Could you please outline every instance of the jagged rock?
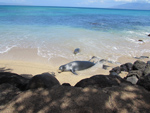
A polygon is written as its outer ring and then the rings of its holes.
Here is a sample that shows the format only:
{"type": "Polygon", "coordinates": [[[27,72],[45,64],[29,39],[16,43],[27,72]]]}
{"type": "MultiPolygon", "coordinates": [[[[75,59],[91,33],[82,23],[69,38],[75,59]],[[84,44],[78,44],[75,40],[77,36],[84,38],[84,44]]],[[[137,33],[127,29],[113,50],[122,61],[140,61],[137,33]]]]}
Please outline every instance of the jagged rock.
{"type": "Polygon", "coordinates": [[[145,76],[149,74],[150,74],[150,64],[147,63],[146,65],[143,73],[144,75],[145,76]]]}
{"type": "Polygon", "coordinates": [[[31,89],[44,88],[50,88],[54,86],[55,85],[60,85],[59,81],[52,75],[48,73],[42,73],[44,74],[35,75],[29,82],[27,86],[27,89],[31,89]]]}
{"type": "Polygon", "coordinates": [[[143,87],[149,91],[150,91],[150,74],[146,75],[148,76],[144,76],[142,77],[138,80],[137,85],[139,85],[143,87]]]}
{"type": "Polygon", "coordinates": [[[27,84],[29,80],[28,78],[25,78],[17,74],[8,72],[0,72],[0,84],[7,83],[12,85],[20,89],[21,90],[25,90],[27,84]]]}
{"type": "Polygon", "coordinates": [[[134,62],[132,69],[135,70],[141,70],[143,72],[145,68],[146,64],[145,62],[138,60],[134,62]]]}
{"type": "Polygon", "coordinates": [[[76,87],[83,87],[81,88],[88,87],[100,87],[98,88],[112,87],[114,84],[116,86],[121,85],[119,84],[126,81],[121,78],[122,77],[117,76],[103,75],[96,75],[94,76],[93,76],[89,78],[84,79],[78,82],[75,86],[76,87]]]}

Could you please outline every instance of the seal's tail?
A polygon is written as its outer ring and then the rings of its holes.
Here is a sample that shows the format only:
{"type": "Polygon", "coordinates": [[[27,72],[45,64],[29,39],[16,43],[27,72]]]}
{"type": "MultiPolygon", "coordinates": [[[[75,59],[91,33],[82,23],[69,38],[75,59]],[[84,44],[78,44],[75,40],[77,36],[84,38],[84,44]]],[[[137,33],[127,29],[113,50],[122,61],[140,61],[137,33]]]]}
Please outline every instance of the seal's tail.
{"type": "Polygon", "coordinates": [[[98,58],[95,56],[93,56],[89,61],[94,63],[95,64],[99,62],[99,58],[98,58]]]}

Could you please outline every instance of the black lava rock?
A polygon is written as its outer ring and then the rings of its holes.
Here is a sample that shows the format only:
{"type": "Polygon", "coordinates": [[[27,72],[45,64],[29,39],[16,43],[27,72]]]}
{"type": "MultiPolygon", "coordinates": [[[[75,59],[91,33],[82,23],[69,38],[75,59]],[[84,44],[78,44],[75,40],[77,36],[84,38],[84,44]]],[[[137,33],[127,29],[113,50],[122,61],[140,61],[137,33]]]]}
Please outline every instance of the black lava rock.
{"type": "Polygon", "coordinates": [[[121,73],[121,69],[118,65],[118,67],[116,67],[111,70],[110,69],[110,73],[115,72],[118,74],[121,73]]]}
{"type": "Polygon", "coordinates": [[[116,86],[121,85],[119,84],[126,81],[121,78],[122,77],[117,76],[103,75],[96,75],[89,78],[85,79],[84,79],[78,82],[75,86],[76,87],[83,87],[81,88],[88,87],[100,87],[98,88],[112,87],[114,84],[116,86]]]}
{"type": "Polygon", "coordinates": [[[27,89],[31,89],[44,88],[50,88],[56,85],[60,85],[59,81],[52,75],[48,73],[42,73],[44,74],[35,75],[29,82],[27,86],[27,89]]]}
{"type": "Polygon", "coordinates": [[[138,80],[137,85],[139,85],[143,87],[149,91],[150,91],[150,74],[146,75],[148,76],[144,76],[142,77],[138,80]]]}
{"type": "Polygon", "coordinates": [[[149,74],[150,74],[150,64],[147,63],[144,70],[143,75],[145,76],[149,74]]]}
{"type": "Polygon", "coordinates": [[[61,85],[66,86],[72,86],[68,83],[64,83],[61,85]]]}
{"type": "Polygon", "coordinates": [[[131,63],[126,63],[120,66],[121,70],[121,71],[125,71],[128,72],[132,70],[132,68],[133,64],[131,63]]]}
{"type": "Polygon", "coordinates": [[[134,62],[132,69],[135,70],[141,70],[143,72],[145,70],[146,64],[145,62],[138,60],[134,62]]]}
{"type": "Polygon", "coordinates": [[[25,90],[26,88],[27,82],[28,84],[29,79],[21,76],[17,74],[8,72],[0,72],[0,84],[7,83],[12,85],[20,89],[21,90],[25,90]]]}

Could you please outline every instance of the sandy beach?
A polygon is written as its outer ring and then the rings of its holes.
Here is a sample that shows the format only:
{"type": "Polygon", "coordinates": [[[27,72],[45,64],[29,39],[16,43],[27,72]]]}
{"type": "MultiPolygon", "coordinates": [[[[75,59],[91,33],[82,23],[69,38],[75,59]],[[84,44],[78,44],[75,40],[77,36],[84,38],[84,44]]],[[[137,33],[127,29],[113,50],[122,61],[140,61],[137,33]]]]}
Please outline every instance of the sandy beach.
{"type": "Polygon", "coordinates": [[[0,60],[0,69],[2,70],[11,72],[19,74],[31,74],[32,76],[43,73],[47,72],[51,73],[54,72],[56,76],[56,78],[60,81],[61,85],[63,83],[70,83],[71,85],[75,85],[76,83],[82,79],[87,78],[95,74],[109,74],[109,70],[98,69],[94,70],[92,68],[82,71],[78,72],[77,71],[78,75],[75,75],[70,72],[68,72],[58,73],[58,69],[59,67],[52,66],[47,64],[36,63],[30,62],[21,61],[5,60],[0,60]]]}
{"type": "MultiPolygon", "coordinates": [[[[34,76],[38,74],[44,73],[46,72],[51,73],[55,73],[56,76],[55,77],[59,80],[61,84],[65,83],[69,83],[73,86],[74,85],[79,81],[82,79],[90,77],[94,75],[98,75],[102,74],[105,75],[109,75],[109,71],[114,67],[121,65],[121,64],[129,62],[133,63],[138,59],[127,57],[123,57],[119,59],[120,64],[116,64],[106,63],[104,64],[110,66],[107,70],[101,68],[103,64],[101,64],[99,63],[92,67],[88,69],[81,71],[77,71],[78,75],[74,75],[74,74],[70,72],[66,72],[58,73],[58,69],[60,65],[61,64],[62,66],[65,61],[66,63],[68,63],[66,60],[62,61],[62,64],[60,63],[57,62],[59,61],[58,59],[52,63],[48,63],[48,60],[47,63],[45,59],[45,63],[42,58],[40,59],[44,62],[43,63],[39,61],[39,59],[37,55],[36,57],[33,54],[30,55],[32,55],[31,60],[33,59],[33,61],[26,60],[12,60],[5,59],[5,60],[1,58],[0,63],[0,70],[3,71],[9,71],[13,73],[22,74],[28,74],[34,76]],[[35,60],[36,59],[38,59],[37,63],[35,60]],[[35,59],[32,58],[33,57],[34,57],[36,58],[35,59]]],[[[149,59],[148,57],[147,59],[143,59],[143,61],[148,61],[149,59]]]]}

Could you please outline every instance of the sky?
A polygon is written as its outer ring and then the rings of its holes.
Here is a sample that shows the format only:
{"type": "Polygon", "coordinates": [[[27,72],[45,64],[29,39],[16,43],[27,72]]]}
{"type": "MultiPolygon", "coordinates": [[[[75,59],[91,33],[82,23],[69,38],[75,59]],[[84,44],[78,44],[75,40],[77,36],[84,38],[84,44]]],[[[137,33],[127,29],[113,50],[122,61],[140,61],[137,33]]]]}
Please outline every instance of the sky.
{"type": "Polygon", "coordinates": [[[43,6],[63,6],[78,7],[97,7],[104,8],[111,7],[127,3],[139,2],[142,3],[150,3],[150,0],[0,0],[1,3],[6,3],[25,5],[36,5],[40,6],[38,5],[43,6]]]}

